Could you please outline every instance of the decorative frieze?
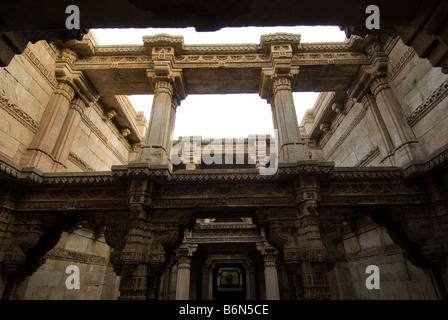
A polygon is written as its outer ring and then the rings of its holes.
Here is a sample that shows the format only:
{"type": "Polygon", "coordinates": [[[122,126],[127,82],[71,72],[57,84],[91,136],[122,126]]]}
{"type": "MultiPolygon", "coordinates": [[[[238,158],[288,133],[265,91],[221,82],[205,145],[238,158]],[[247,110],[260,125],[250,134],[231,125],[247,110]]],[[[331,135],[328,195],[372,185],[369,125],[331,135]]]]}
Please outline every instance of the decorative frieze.
{"type": "Polygon", "coordinates": [[[331,159],[331,157],[336,150],[339,150],[340,147],[351,133],[364,118],[366,114],[367,108],[364,106],[347,128],[342,134],[332,147],[328,153],[326,155],[326,160],[331,159]]]}
{"type": "Polygon", "coordinates": [[[90,172],[94,171],[94,169],[79,157],[79,156],[72,152],[70,152],[69,155],[68,159],[77,165],[82,169],[85,171],[89,171],[90,172]]]}
{"type": "MultiPolygon", "coordinates": [[[[23,53],[23,55],[31,64],[43,77],[53,88],[55,88],[59,85],[56,79],[52,73],[46,69],[39,59],[32,51],[29,47],[26,47],[23,53]]],[[[50,49],[49,47],[49,51],[53,51],[50,49]]]]}
{"type": "Polygon", "coordinates": [[[408,116],[406,120],[410,126],[413,126],[426,116],[426,115],[447,97],[448,93],[448,78],[418,107],[408,116]]]}
{"type": "Polygon", "coordinates": [[[39,125],[37,121],[36,121],[30,116],[22,109],[18,106],[10,101],[7,97],[0,93],[0,107],[7,112],[15,119],[35,134],[37,130],[39,125]]]}
{"type": "Polygon", "coordinates": [[[47,259],[52,259],[57,260],[68,261],[71,263],[78,263],[87,264],[100,265],[104,266],[108,265],[109,261],[107,258],[91,254],[83,253],[78,251],[74,251],[60,248],[53,248],[52,250],[48,251],[45,257],[47,259]]]}
{"type": "Polygon", "coordinates": [[[361,167],[365,166],[375,159],[376,157],[380,155],[380,151],[378,146],[376,146],[363,157],[355,166],[356,167],[361,167]]]}
{"type": "Polygon", "coordinates": [[[390,71],[388,76],[388,80],[391,81],[395,79],[395,78],[401,71],[412,59],[415,55],[416,54],[415,50],[411,47],[408,47],[408,48],[400,59],[390,71]]]}

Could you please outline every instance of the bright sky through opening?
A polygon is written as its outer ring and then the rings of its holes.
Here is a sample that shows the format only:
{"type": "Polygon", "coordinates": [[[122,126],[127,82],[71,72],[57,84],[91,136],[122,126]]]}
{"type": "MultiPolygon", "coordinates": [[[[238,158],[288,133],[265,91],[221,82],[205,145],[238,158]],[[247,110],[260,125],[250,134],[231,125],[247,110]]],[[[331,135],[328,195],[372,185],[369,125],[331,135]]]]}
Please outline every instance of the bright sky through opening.
{"type": "MultiPolygon", "coordinates": [[[[205,138],[229,138],[246,137],[251,134],[274,134],[273,128],[271,107],[266,101],[260,98],[258,94],[236,94],[232,95],[189,95],[177,110],[176,123],[174,133],[174,138],[181,136],[201,136],[205,138]]],[[[237,43],[246,44],[259,44],[261,35],[282,32],[301,34],[301,42],[343,42],[346,34],[337,27],[326,27],[320,26],[314,27],[300,26],[298,27],[260,27],[224,28],[215,32],[196,32],[194,28],[177,29],[165,28],[131,29],[94,29],[93,31],[100,45],[141,45],[143,41],[143,36],[164,33],[184,36],[184,44],[233,44],[237,43]]],[[[293,93],[298,121],[300,123],[307,109],[312,109],[319,93],[311,92],[293,93]]],[[[152,95],[135,95],[129,97],[133,105],[139,111],[144,111],[147,119],[149,119],[152,105],[152,95]]]]}

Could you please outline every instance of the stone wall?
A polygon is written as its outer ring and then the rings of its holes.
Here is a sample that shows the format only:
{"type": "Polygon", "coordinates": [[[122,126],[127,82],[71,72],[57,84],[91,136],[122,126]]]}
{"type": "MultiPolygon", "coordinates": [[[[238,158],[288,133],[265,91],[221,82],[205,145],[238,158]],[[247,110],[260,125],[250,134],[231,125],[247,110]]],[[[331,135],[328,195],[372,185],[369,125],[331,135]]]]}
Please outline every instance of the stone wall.
{"type": "Polygon", "coordinates": [[[122,165],[127,164],[131,148],[128,142],[121,136],[117,129],[110,120],[106,120],[103,112],[97,103],[85,111],[85,117],[83,117],[76,135],[69,158],[69,165],[71,170],[76,171],[109,171],[112,165],[122,165]]]}
{"type": "MultiPolygon", "coordinates": [[[[7,68],[0,68],[0,133],[2,137],[0,141],[0,153],[15,162],[20,163],[37,131],[43,114],[53,92],[57,88],[58,83],[55,77],[55,63],[59,53],[57,47],[42,41],[35,44],[29,44],[22,55],[16,55],[7,68]]],[[[83,112],[68,159],[66,163],[67,171],[101,171],[110,170],[112,165],[121,165],[129,163],[130,155],[135,158],[135,153],[130,144],[119,131],[114,122],[106,117],[105,112],[109,108],[96,100],[88,107],[83,112]]]]}
{"type": "Polygon", "coordinates": [[[38,128],[39,122],[52,93],[56,86],[54,76],[54,58],[55,52],[49,45],[44,42],[37,42],[39,43],[29,45],[23,54],[15,56],[7,68],[0,68],[0,135],[3,137],[0,140],[0,153],[18,163],[24,154],[38,128]]]}
{"type": "Polygon", "coordinates": [[[391,83],[397,96],[403,107],[404,113],[417,138],[421,141],[425,154],[428,155],[440,148],[448,142],[448,115],[446,111],[448,104],[448,75],[442,73],[439,68],[435,68],[425,59],[421,59],[415,54],[413,50],[406,46],[399,40],[397,44],[393,49],[389,55],[390,62],[396,72],[392,74],[391,83]]]}
{"type": "MultiPolygon", "coordinates": [[[[442,73],[440,68],[435,68],[425,59],[418,58],[413,49],[406,46],[400,39],[394,38],[384,49],[388,53],[389,67],[389,74],[387,79],[401,106],[406,121],[423,149],[424,156],[428,156],[448,143],[448,115],[445,111],[448,105],[448,76],[442,73]]],[[[367,110],[362,101],[355,101],[346,97],[344,109],[340,114],[334,116],[328,127],[328,132],[321,133],[317,141],[317,148],[322,150],[324,160],[333,161],[336,166],[350,167],[355,166],[387,166],[392,164],[387,160],[388,150],[385,144],[371,110],[367,110]]],[[[308,110],[301,124],[301,129],[305,136],[311,134],[325,109],[331,108],[331,92],[323,92],[320,96],[312,110],[308,110]]],[[[395,135],[394,131],[389,128],[390,135],[395,135]]],[[[316,149],[313,145],[310,149],[316,149]]]]}
{"type": "Polygon", "coordinates": [[[365,299],[398,300],[430,300],[440,298],[435,291],[431,276],[431,272],[426,269],[418,268],[404,258],[403,252],[391,239],[384,228],[379,228],[367,218],[359,218],[356,224],[356,230],[346,233],[344,237],[344,245],[346,253],[347,263],[338,265],[335,269],[337,274],[337,280],[340,290],[340,298],[345,299],[365,299]],[[379,267],[380,275],[380,289],[367,289],[366,284],[366,280],[370,273],[366,273],[366,268],[370,265],[375,265],[379,267]],[[352,283],[353,293],[346,285],[352,283]]]}
{"type": "Polygon", "coordinates": [[[113,271],[109,261],[109,256],[110,248],[105,242],[103,236],[95,237],[96,234],[86,229],[80,228],[71,233],[64,232],[58,244],[51,250],[47,254],[47,260],[30,278],[24,299],[31,300],[112,300],[116,299],[118,294],[119,278],[113,271]],[[79,269],[80,281],[80,289],[68,289],[66,285],[66,280],[73,272],[66,273],[66,268],[71,265],[76,265],[79,269]]]}

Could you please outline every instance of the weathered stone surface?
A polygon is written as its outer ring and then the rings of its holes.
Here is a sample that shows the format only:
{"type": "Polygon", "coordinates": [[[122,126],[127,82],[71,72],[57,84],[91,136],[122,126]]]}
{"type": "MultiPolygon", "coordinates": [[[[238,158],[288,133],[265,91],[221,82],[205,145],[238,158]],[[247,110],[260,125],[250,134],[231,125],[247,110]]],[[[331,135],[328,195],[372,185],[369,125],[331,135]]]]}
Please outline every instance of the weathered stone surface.
{"type": "MultiPolygon", "coordinates": [[[[30,46],[6,68],[0,70],[0,92],[0,184],[0,290],[17,299],[211,299],[223,293],[212,288],[218,272],[239,274],[233,278],[245,279],[247,291],[237,291],[245,299],[446,299],[447,268],[446,177],[447,149],[446,78],[394,37],[370,35],[339,44],[300,44],[300,35],[276,34],[263,36],[260,45],[184,46],[182,38],[164,35],[145,38],[141,46],[103,47],[88,39],[68,44],[43,42],[30,46]],[[231,158],[240,156],[244,163],[207,163],[201,156],[212,141],[188,137],[171,142],[177,106],[190,93],[222,93],[238,91],[257,92],[272,105],[274,127],[278,130],[278,154],[270,136],[262,141],[250,137],[230,144],[231,158]],[[324,91],[299,127],[291,92],[303,90],[324,91]],[[148,125],[123,94],[155,93],[153,112],[148,125]],[[81,290],[69,290],[65,287],[66,267],[74,264],[80,269],[81,290]],[[380,267],[381,290],[368,290],[365,284],[369,264],[380,267]],[[177,143],[186,144],[181,158],[198,161],[173,165],[171,149],[177,143]],[[272,154],[280,161],[272,174],[259,174],[272,154]]],[[[214,159],[227,159],[224,150],[214,153],[214,159]]]]}

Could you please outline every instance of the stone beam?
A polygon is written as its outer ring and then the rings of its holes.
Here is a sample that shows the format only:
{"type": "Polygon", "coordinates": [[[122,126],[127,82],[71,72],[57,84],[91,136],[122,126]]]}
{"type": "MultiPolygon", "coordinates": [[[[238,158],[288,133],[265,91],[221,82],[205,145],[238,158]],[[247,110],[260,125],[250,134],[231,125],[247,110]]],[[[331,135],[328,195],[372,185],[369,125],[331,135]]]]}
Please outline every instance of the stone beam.
{"type": "MultiPolygon", "coordinates": [[[[147,85],[147,70],[164,70],[157,57],[168,57],[167,53],[152,54],[158,48],[172,48],[170,60],[164,65],[175,70],[182,70],[185,91],[189,94],[238,93],[259,93],[261,71],[266,68],[279,68],[280,65],[274,66],[270,54],[271,45],[296,37],[300,40],[300,35],[276,34],[262,36],[260,44],[184,45],[182,37],[162,34],[143,38],[144,45],[126,46],[98,46],[88,38],[81,42],[71,43],[70,47],[84,57],[75,63],[75,69],[84,73],[95,86],[102,96],[140,94],[153,94],[152,88],[147,85]]],[[[292,41],[292,54],[290,58],[293,64],[301,69],[301,76],[292,86],[292,91],[346,91],[361,67],[369,64],[369,57],[362,51],[363,45],[362,39],[354,37],[349,43],[301,43],[292,41]]]]}

